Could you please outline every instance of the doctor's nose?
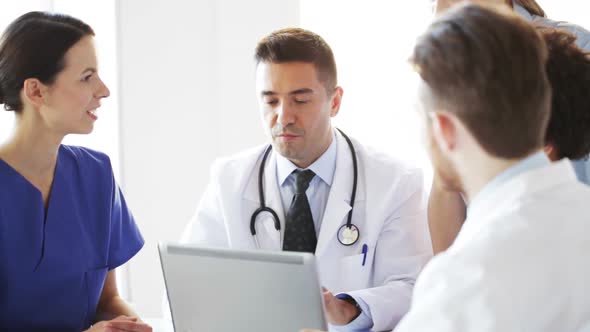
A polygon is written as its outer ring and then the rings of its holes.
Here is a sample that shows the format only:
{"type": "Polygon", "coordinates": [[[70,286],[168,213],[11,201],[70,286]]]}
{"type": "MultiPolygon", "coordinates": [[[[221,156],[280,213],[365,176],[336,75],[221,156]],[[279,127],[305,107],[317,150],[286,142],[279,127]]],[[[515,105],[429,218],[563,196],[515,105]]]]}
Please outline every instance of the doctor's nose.
{"type": "Polygon", "coordinates": [[[277,113],[277,122],[283,126],[284,128],[288,125],[293,124],[295,121],[295,114],[293,108],[288,105],[288,103],[287,103],[282,102],[277,108],[276,115],[277,113]]]}

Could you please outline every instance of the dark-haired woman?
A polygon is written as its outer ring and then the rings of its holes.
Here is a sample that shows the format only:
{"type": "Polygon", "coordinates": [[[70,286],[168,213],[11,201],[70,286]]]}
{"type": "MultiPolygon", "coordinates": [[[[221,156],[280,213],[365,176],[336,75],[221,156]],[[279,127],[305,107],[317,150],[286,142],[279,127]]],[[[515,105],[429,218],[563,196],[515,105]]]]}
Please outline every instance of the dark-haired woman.
{"type": "Polygon", "coordinates": [[[93,129],[101,99],[109,96],[109,90],[99,77],[92,28],[79,20],[65,15],[31,12],[20,17],[7,27],[0,44],[0,100],[6,110],[16,112],[16,125],[12,136],[0,146],[0,328],[4,330],[45,331],[151,331],[118,295],[114,269],[125,263],[141,249],[144,242],[114,178],[109,159],[106,155],[86,148],[62,145],[62,139],[69,134],[89,134],[93,129]]]}

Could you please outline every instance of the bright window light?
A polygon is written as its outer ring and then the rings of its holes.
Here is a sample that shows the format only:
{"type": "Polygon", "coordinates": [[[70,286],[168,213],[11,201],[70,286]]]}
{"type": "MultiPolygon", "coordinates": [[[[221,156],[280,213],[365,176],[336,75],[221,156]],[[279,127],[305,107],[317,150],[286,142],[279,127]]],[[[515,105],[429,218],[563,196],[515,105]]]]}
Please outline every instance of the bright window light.
{"type": "Polygon", "coordinates": [[[301,27],[314,31],[323,37],[333,49],[338,68],[338,80],[344,91],[341,110],[333,123],[362,142],[422,168],[425,173],[425,180],[429,185],[431,176],[431,167],[422,144],[420,135],[419,118],[414,106],[414,85],[417,80],[407,61],[417,38],[432,18],[430,1],[406,1],[402,2],[386,0],[361,1],[323,0],[301,0],[301,27]]]}

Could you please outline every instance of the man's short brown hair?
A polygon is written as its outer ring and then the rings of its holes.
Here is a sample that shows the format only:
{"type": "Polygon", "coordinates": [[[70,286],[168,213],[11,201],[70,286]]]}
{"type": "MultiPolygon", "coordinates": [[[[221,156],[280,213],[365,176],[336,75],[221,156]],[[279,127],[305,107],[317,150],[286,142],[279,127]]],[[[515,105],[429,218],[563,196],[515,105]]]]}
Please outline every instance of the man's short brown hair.
{"type": "Polygon", "coordinates": [[[590,152],[590,53],[579,48],[576,44],[576,37],[568,32],[552,28],[538,27],[547,45],[549,56],[547,66],[547,73],[552,89],[553,95],[551,107],[551,116],[545,138],[545,142],[553,145],[556,149],[558,158],[580,159],[586,157],[590,152]]]}
{"type": "Polygon", "coordinates": [[[521,158],[542,147],[549,114],[551,92],[545,71],[547,52],[543,41],[535,28],[506,8],[467,3],[449,10],[436,19],[419,39],[410,60],[430,90],[435,107],[454,113],[462,121],[485,151],[495,156],[508,159],[521,158]]]}
{"type": "Polygon", "coordinates": [[[337,74],[336,65],[333,53],[330,47],[322,37],[310,31],[299,28],[286,28],[274,32],[262,39],[255,48],[255,58],[257,65],[261,62],[279,63],[296,62],[312,63],[315,67],[318,73],[320,82],[325,86],[327,92],[333,91],[337,83],[337,74]]]}

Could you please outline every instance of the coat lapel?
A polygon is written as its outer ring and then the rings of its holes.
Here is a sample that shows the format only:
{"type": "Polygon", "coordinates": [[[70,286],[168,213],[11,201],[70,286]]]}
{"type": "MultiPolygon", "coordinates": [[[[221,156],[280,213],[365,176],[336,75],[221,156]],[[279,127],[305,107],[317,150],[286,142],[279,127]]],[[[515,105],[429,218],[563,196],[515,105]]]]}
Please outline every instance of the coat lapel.
{"type": "MultiPolygon", "coordinates": [[[[266,206],[275,211],[279,219],[281,226],[281,232],[277,231],[274,226],[274,220],[271,213],[266,212],[260,213],[256,220],[256,227],[259,249],[274,250],[282,250],[281,246],[282,240],[282,231],[284,228],[284,213],[276,175],[276,162],[275,153],[272,151],[265,165],[263,185],[266,206]]],[[[260,164],[262,158],[257,162],[256,167],[244,193],[244,210],[251,214],[260,207],[260,202],[258,186],[258,176],[260,164]]],[[[250,217],[247,221],[250,222],[250,217]]]]}
{"type": "Polygon", "coordinates": [[[339,229],[347,220],[348,213],[351,209],[349,202],[353,184],[353,165],[350,150],[348,145],[344,138],[338,133],[336,134],[337,144],[336,166],[331,188],[321,224],[316,251],[316,256],[321,256],[331,241],[337,241],[336,235],[339,229]]]}
{"type": "MultiPolygon", "coordinates": [[[[337,147],[336,166],[331,188],[324,212],[318,237],[318,241],[315,256],[321,256],[325,251],[332,241],[337,241],[337,233],[340,227],[346,223],[349,211],[351,210],[350,199],[353,183],[353,164],[349,147],[345,139],[338,133],[336,133],[337,147]]],[[[271,208],[277,213],[281,226],[280,234],[275,230],[273,219],[269,213],[263,213],[257,218],[256,227],[260,249],[277,250],[282,250],[281,246],[285,225],[285,216],[277,179],[276,156],[274,150],[269,157],[265,166],[264,178],[263,182],[266,206],[271,208]]],[[[249,180],[243,197],[244,211],[250,216],[260,205],[258,190],[258,172],[262,158],[260,157],[252,176],[249,180]]],[[[360,153],[360,145],[356,150],[358,162],[358,183],[355,206],[365,200],[364,175],[360,153]]]]}

